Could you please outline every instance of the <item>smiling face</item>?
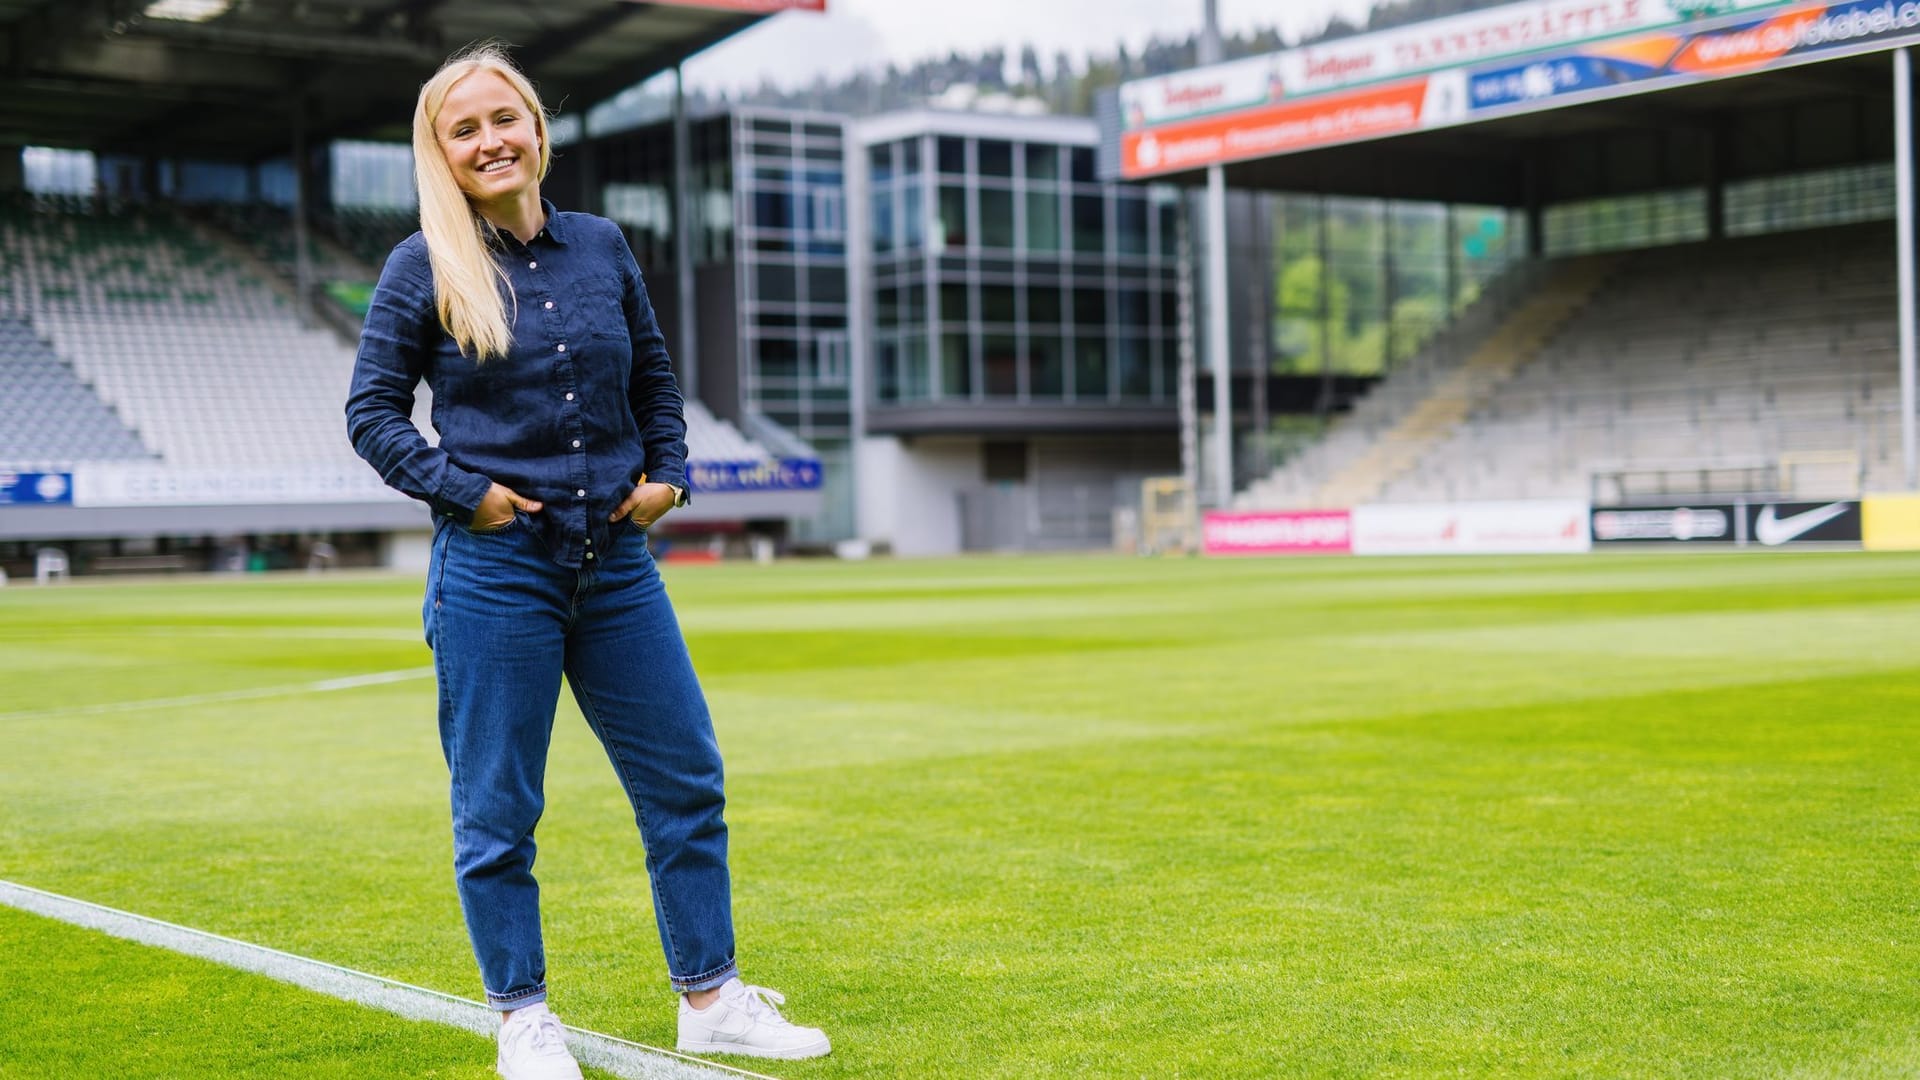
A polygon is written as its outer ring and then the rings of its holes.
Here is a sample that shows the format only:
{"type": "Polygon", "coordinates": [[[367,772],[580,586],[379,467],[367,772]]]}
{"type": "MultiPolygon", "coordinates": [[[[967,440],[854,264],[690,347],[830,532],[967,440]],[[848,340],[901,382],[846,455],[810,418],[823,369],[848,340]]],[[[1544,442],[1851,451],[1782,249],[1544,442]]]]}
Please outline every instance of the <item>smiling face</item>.
{"type": "Polygon", "coordinates": [[[536,113],[506,80],[493,71],[480,70],[460,80],[447,92],[434,123],[435,133],[457,185],[479,206],[498,205],[529,197],[537,199],[541,126],[536,113]]]}

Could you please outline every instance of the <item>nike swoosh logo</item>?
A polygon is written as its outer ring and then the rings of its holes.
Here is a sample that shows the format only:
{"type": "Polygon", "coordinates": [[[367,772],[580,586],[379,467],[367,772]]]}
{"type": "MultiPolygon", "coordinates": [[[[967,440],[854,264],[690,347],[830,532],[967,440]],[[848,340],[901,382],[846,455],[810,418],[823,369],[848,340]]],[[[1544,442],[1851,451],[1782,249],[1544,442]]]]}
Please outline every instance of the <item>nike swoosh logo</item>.
{"type": "Polygon", "coordinates": [[[1840,502],[1800,513],[1783,519],[1777,518],[1773,504],[1764,506],[1755,523],[1755,539],[1764,546],[1779,546],[1847,512],[1848,503],[1840,502]]]}

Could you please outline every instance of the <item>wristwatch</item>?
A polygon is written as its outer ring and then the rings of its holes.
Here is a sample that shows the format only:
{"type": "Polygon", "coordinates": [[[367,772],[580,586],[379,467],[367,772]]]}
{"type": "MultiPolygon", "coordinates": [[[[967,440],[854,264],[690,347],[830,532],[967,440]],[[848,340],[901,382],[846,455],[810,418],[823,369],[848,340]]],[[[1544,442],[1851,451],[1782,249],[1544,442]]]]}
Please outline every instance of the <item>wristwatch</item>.
{"type": "Polygon", "coordinates": [[[674,491],[674,500],[672,504],[675,508],[687,506],[689,501],[688,493],[686,488],[668,483],[667,485],[674,491]]]}

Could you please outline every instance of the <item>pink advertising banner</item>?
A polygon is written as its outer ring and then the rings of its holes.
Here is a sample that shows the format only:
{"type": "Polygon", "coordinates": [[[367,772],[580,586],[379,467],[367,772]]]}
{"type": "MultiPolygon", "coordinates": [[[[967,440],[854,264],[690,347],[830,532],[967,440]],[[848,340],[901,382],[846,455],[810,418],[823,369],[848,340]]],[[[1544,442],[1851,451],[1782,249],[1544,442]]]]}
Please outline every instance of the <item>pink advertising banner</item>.
{"type": "Polygon", "coordinates": [[[1351,517],[1347,510],[1311,510],[1245,513],[1208,512],[1203,520],[1203,548],[1207,555],[1347,554],[1351,549],[1351,517]]]}

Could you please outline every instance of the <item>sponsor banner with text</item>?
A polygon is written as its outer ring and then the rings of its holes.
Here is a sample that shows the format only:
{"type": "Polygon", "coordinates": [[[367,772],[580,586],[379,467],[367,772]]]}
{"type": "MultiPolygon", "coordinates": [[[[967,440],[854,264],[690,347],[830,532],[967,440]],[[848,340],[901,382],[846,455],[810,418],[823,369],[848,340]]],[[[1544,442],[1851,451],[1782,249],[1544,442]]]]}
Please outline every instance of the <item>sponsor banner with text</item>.
{"type": "Polygon", "coordinates": [[[1374,555],[1583,553],[1590,550],[1589,503],[1573,500],[1528,500],[1447,504],[1365,505],[1352,511],[1352,544],[1355,555],[1374,555]]]}
{"type": "Polygon", "coordinates": [[[820,489],[823,480],[822,467],[816,459],[793,458],[774,461],[716,461],[694,460],[688,463],[689,488],[692,493],[782,491],[810,491],[820,489]]]}
{"type": "MultiPolygon", "coordinates": [[[[1381,76],[1330,89],[1310,81],[1314,91],[1286,90],[1286,64],[1269,62],[1264,76],[1245,60],[1213,82],[1186,74],[1187,83],[1142,85],[1131,99],[1122,94],[1121,175],[1131,179],[1524,113],[1815,62],[1826,58],[1920,44],[1920,0],[1801,0],[1790,2],[1706,4],[1658,12],[1654,23],[1636,24],[1653,10],[1635,5],[1632,19],[1616,13],[1609,32],[1575,40],[1489,32],[1488,41],[1517,42],[1525,47],[1490,52],[1476,46],[1405,50],[1397,55],[1447,57],[1446,66],[1369,68],[1381,76]]],[[[1361,38],[1334,43],[1349,48],[1361,38]]]]}
{"type": "Polygon", "coordinates": [[[1744,507],[1729,503],[1680,506],[1649,506],[1595,509],[1592,518],[1592,536],[1595,544],[1673,542],[1708,542],[1735,543],[1744,522],[1744,507]]]}
{"type": "Polygon", "coordinates": [[[1552,49],[1565,48],[1624,34],[1670,28],[1698,19],[1784,5],[1792,0],[1530,0],[1423,21],[1416,24],[1125,83],[1120,92],[1124,126],[1129,130],[1376,82],[1552,49]]]}
{"type": "Polygon", "coordinates": [[[1411,132],[1427,126],[1427,118],[1464,108],[1464,85],[1455,80],[1435,83],[1424,78],[1228,113],[1124,134],[1121,141],[1121,175],[1131,177],[1181,171],[1211,164],[1411,132]]]}
{"type": "Polygon", "coordinates": [[[72,503],[73,477],[70,473],[35,473],[0,470],[0,505],[67,505],[72,503]]]}
{"type": "Polygon", "coordinates": [[[256,468],[190,468],[139,464],[81,466],[73,475],[73,505],[81,507],[105,507],[359,503],[404,501],[407,497],[387,487],[372,470],[359,465],[256,468]]]}
{"type": "Polygon", "coordinates": [[[1537,111],[1595,95],[1645,91],[1676,84],[1735,76],[1820,59],[1827,55],[1890,47],[1920,36],[1920,0],[1842,0],[1838,2],[1798,3],[1764,15],[1737,19],[1694,30],[1637,35],[1561,51],[1550,51],[1505,64],[1476,67],[1468,72],[1470,109],[1474,114],[1537,111]]]}
{"type": "Polygon", "coordinates": [[[1255,512],[1240,513],[1208,512],[1203,520],[1203,551],[1210,555],[1264,555],[1343,554],[1351,552],[1351,514],[1346,510],[1255,512]]]}

